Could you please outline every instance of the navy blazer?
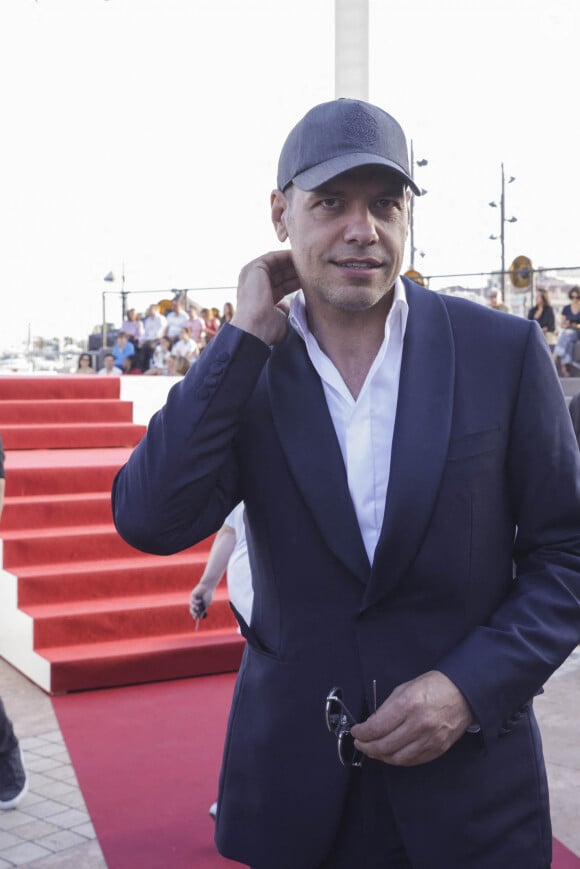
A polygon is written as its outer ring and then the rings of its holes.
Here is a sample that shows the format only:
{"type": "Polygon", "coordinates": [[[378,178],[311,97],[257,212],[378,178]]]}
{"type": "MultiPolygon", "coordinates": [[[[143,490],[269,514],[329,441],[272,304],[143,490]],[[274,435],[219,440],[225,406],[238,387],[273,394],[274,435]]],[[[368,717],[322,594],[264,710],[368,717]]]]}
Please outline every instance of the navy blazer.
{"type": "Polygon", "coordinates": [[[580,640],[580,456],[559,382],[538,324],[405,283],[409,307],[384,522],[372,566],[368,560],[348,490],[345,469],[321,384],[299,336],[291,329],[284,343],[271,348],[229,324],[224,327],[149,424],[148,432],[114,482],[114,518],[120,534],[137,549],[166,555],[181,550],[214,533],[237,502],[244,499],[255,597],[251,625],[241,624],[247,643],[234,694],[222,767],[216,840],[223,855],[260,867],[314,869],[328,853],[340,822],[349,773],[337,760],[335,740],[324,726],[323,709],[327,691],[339,684],[352,713],[367,716],[375,679],[380,704],[397,685],[434,668],[447,674],[467,697],[482,732],[464,735],[444,756],[430,763],[408,768],[380,765],[388,795],[414,869],[546,867],[550,861],[551,838],[545,769],[531,699],[580,640]]]}

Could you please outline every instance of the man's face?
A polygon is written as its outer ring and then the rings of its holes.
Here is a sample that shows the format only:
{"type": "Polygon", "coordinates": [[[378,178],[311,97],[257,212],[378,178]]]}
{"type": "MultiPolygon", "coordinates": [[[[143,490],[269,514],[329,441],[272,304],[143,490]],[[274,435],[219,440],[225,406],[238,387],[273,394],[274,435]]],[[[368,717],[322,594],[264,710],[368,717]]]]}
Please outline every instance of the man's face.
{"type": "Polygon", "coordinates": [[[337,177],[315,191],[306,192],[294,187],[288,196],[278,193],[273,196],[273,217],[279,239],[289,238],[294,262],[309,307],[323,309],[328,306],[346,311],[363,311],[373,307],[390,292],[401,269],[408,230],[410,193],[405,191],[403,183],[392,173],[380,167],[367,166],[352,170],[337,177]]]}

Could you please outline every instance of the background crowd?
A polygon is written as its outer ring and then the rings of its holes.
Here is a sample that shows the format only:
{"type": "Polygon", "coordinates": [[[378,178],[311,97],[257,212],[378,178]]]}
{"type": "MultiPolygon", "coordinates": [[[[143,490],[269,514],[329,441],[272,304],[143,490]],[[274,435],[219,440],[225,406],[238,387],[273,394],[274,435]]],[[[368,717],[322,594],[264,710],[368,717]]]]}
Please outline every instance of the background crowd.
{"type": "Polygon", "coordinates": [[[93,358],[88,351],[79,355],[77,374],[98,374],[103,376],[138,375],[184,375],[215,336],[222,325],[232,319],[235,310],[231,303],[226,303],[221,313],[216,307],[200,309],[193,303],[188,303],[178,296],[170,304],[170,308],[166,310],[158,303],[151,303],[143,317],[133,308],[129,309],[111,348],[103,353],[99,370],[93,365],[93,358]]]}
{"type": "MultiPolygon", "coordinates": [[[[104,351],[98,372],[88,351],[83,353],[78,358],[77,374],[97,374],[105,376],[117,376],[125,374],[166,375],[184,375],[224,323],[231,321],[235,309],[231,302],[225,303],[221,312],[215,307],[200,309],[197,305],[178,296],[171,303],[168,310],[158,303],[151,303],[143,316],[133,308],[128,310],[112,348],[104,351]]],[[[574,285],[568,292],[570,303],[563,307],[558,325],[556,314],[547,289],[537,289],[534,305],[528,311],[528,319],[535,319],[542,330],[560,376],[569,377],[576,362],[574,349],[580,334],[580,287],[574,285]]],[[[489,304],[494,310],[509,312],[498,289],[492,289],[489,295],[489,304]]]]}

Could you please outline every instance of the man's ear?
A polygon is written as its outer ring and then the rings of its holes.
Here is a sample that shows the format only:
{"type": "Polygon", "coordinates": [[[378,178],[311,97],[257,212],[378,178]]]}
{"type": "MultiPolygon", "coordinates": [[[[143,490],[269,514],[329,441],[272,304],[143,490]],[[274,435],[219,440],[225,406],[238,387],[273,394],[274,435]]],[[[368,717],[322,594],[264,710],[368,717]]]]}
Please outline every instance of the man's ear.
{"type": "Polygon", "coordinates": [[[289,207],[288,199],[282,191],[275,189],[271,194],[271,218],[279,241],[284,243],[288,238],[288,232],[286,224],[286,213],[289,207]]]}

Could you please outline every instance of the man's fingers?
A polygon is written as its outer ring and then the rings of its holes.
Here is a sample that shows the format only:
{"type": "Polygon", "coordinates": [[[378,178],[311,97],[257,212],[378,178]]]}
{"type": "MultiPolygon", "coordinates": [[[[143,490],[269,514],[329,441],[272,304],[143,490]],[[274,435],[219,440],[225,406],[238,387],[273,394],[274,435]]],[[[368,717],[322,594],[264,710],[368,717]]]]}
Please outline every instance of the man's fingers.
{"type": "Polygon", "coordinates": [[[355,746],[366,756],[394,766],[414,766],[429,762],[440,756],[442,752],[435,749],[431,746],[425,745],[420,741],[416,741],[406,744],[395,750],[387,751],[382,751],[374,746],[367,747],[367,749],[359,748],[358,744],[355,740],[355,746]]]}
{"type": "Polygon", "coordinates": [[[416,720],[410,718],[388,733],[376,738],[364,740],[355,738],[355,747],[367,756],[395,765],[414,765],[432,760],[444,753],[456,739],[449,728],[443,724],[436,725],[429,720],[416,720]]]}
{"type": "Polygon", "coordinates": [[[398,765],[413,765],[430,761],[446,752],[473,721],[473,716],[462,694],[448,678],[438,671],[431,671],[409,682],[399,685],[379,708],[366,722],[353,726],[351,731],[357,748],[367,756],[398,765]]]}
{"type": "Polygon", "coordinates": [[[285,250],[270,253],[263,256],[258,266],[267,269],[272,289],[274,303],[278,302],[285,296],[295,291],[300,288],[300,283],[290,251],[285,250]]]}

